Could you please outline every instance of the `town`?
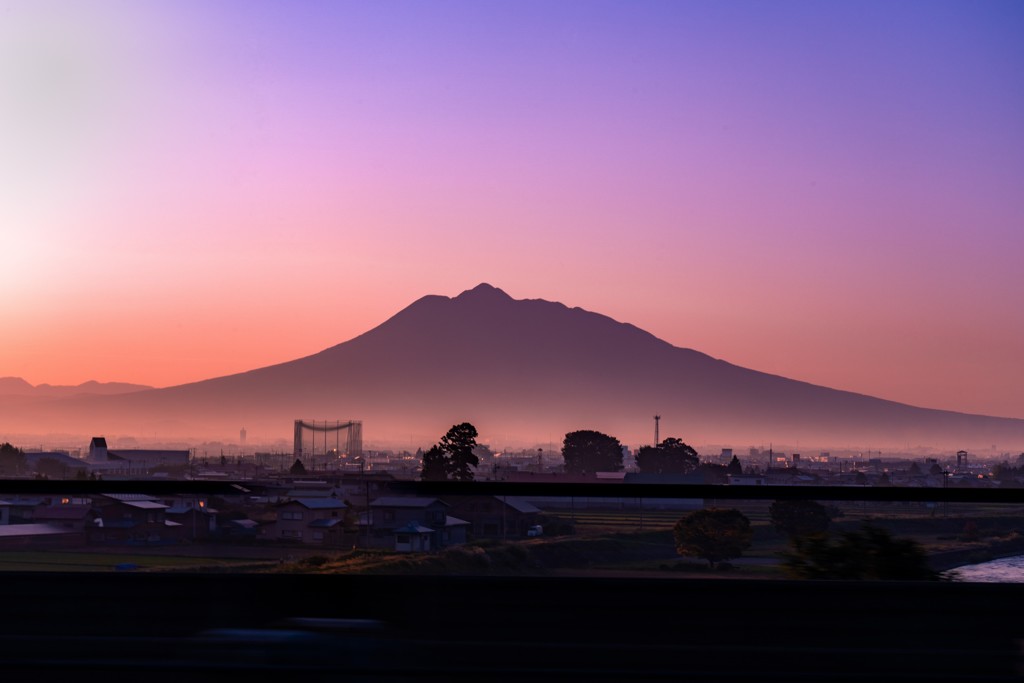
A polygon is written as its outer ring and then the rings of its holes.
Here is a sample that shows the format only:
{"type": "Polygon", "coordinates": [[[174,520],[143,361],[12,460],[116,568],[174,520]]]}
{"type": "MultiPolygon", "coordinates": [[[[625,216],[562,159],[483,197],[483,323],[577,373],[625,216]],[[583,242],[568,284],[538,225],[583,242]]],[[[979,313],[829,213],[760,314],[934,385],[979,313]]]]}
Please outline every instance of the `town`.
{"type": "MultiPolygon", "coordinates": [[[[611,436],[588,430],[567,433],[562,448],[497,450],[476,441],[476,429],[468,423],[453,426],[437,446],[412,452],[363,449],[360,421],[321,422],[296,420],[294,448],[288,452],[247,447],[244,429],[237,443],[203,444],[190,448],[140,447],[135,439],[121,437],[114,447],[102,436],[93,437],[85,449],[48,449],[0,445],[0,473],[8,488],[0,494],[0,549],[168,548],[209,544],[279,549],[276,556],[290,558],[304,550],[373,549],[397,553],[430,552],[474,542],[505,542],[596,530],[654,529],[675,521],[683,512],[708,507],[709,502],[685,497],[642,500],[631,496],[512,496],[462,492],[440,496],[419,496],[406,485],[423,480],[466,479],[497,484],[608,485],[696,485],[781,487],[1006,488],[1024,485],[1024,453],[977,456],[962,450],[944,457],[884,454],[880,451],[802,454],[752,446],[739,456],[731,447],[703,454],[673,436],[656,442],[657,446],[626,447],[611,436]],[[229,493],[174,492],[175,481],[196,485],[232,482],[241,485],[229,493]],[[460,476],[443,458],[460,450],[470,459],[460,476]],[[62,488],[61,482],[91,483],[88,490],[62,488]],[[145,492],[152,483],[161,483],[160,495],[145,492]],[[138,492],[124,490],[126,481],[139,482],[138,492]],[[120,482],[117,492],[104,492],[107,482],[120,482]],[[433,456],[440,458],[440,470],[431,466],[433,456]],[[31,492],[18,484],[33,483],[31,492]]],[[[762,505],[743,504],[754,518],[764,518],[773,494],[766,492],[762,505]]],[[[916,503],[921,513],[934,515],[936,503],[916,503]]],[[[249,550],[240,556],[262,556],[249,550]]]]}

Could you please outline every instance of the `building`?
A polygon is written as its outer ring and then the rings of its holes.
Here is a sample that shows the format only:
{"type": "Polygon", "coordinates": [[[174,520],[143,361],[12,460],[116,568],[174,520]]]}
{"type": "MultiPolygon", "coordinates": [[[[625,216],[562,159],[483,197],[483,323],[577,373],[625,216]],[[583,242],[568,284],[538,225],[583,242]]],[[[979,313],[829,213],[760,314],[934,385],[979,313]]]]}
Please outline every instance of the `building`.
{"type": "Polygon", "coordinates": [[[165,512],[165,518],[180,525],[180,537],[194,541],[208,538],[218,533],[218,511],[210,507],[206,499],[188,496],[169,499],[164,499],[163,503],[168,506],[165,512]]]}
{"type": "Polygon", "coordinates": [[[323,545],[340,547],[346,544],[345,533],[345,515],[347,507],[343,502],[334,498],[315,497],[317,498],[298,498],[279,504],[276,510],[276,521],[266,529],[265,537],[277,540],[290,541],[314,545],[323,545]]]}
{"type": "Polygon", "coordinates": [[[79,532],[84,532],[96,526],[97,513],[91,504],[68,504],[55,504],[37,507],[33,514],[33,522],[48,524],[58,528],[79,532]]]}
{"type": "Polygon", "coordinates": [[[130,476],[147,475],[157,471],[185,471],[189,465],[190,452],[186,450],[142,449],[128,449],[108,450],[105,437],[92,437],[87,458],[90,469],[104,476],[130,476]]]}
{"type": "Polygon", "coordinates": [[[88,531],[88,541],[93,544],[101,544],[158,545],[176,542],[181,536],[181,525],[166,518],[168,506],[151,496],[140,494],[102,494],[94,500],[97,521],[88,531]]]}
{"type": "Polygon", "coordinates": [[[763,486],[767,485],[767,477],[762,474],[728,474],[728,484],[735,486],[763,486]]]}
{"type": "Polygon", "coordinates": [[[448,515],[449,504],[437,498],[402,496],[386,496],[373,501],[370,506],[371,514],[367,520],[370,546],[394,549],[398,551],[431,551],[454,545],[464,544],[467,539],[467,529],[470,525],[468,521],[448,515]]]}
{"type": "Polygon", "coordinates": [[[450,506],[451,513],[470,522],[468,530],[473,539],[494,539],[513,540],[527,537],[530,528],[539,524],[540,509],[531,503],[520,498],[501,496],[446,496],[446,501],[450,506]]]}
{"type": "Polygon", "coordinates": [[[26,467],[32,471],[54,478],[72,479],[81,476],[88,471],[88,464],[82,460],[62,451],[45,452],[41,451],[26,451],[24,455],[26,467]]]}

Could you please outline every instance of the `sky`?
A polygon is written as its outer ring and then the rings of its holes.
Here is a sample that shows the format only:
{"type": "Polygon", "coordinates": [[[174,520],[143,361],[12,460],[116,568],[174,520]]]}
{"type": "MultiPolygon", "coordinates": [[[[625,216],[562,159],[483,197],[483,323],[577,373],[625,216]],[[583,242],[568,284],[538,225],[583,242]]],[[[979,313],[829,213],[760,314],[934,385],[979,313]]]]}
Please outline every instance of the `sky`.
{"type": "Polygon", "coordinates": [[[634,324],[666,340],[755,370],[928,407],[1024,418],[1024,4],[1017,2],[690,2],[684,1],[434,2],[60,2],[0,2],[0,376],[19,376],[34,384],[121,381],[166,386],[239,372],[315,353],[367,331],[426,293],[452,296],[485,281],[516,297],[553,299],[634,324]]]}

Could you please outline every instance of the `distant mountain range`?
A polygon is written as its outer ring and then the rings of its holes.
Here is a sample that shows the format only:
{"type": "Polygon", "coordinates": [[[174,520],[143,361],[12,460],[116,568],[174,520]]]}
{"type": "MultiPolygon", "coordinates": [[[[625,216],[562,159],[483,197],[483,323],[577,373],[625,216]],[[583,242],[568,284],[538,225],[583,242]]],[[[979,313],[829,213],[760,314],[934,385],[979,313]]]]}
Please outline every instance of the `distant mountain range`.
{"type": "Polygon", "coordinates": [[[83,395],[107,395],[120,394],[153,389],[151,386],[126,383],[111,382],[103,383],[91,380],[78,385],[72,386],[42,384],[34,386],[23,379],[18,377],[0,377],[0,397],[16,396],[21,397],[44,398],[56,398],[83,395]]]}
{"type": "Polygon", "coordinates": [[[676,436],[695,444],[760,445],[772,442],[818,447],[888,448],[911,447],[1024,450],[1024,421],[927,409],[805,383],[732,365],[694,350],[676,347],[642,330],[595,313],[543,300],[516,300],[490,285],[482,284],[455,297],[425,296],[361,336],[307,357],[242,373],[174,387],[102,396],[55,397],[44,401],[5,401],[0,432],[57,431],[75,433],[231,439],[243,425],[252,433],[288,438],[294,418],[363,420],[364,437],[370,444],[430,445],[453,424],[470,420],[494,446],[559,443],[566,432],[581,429],[599,429],[633,445],[653,441],[653,414],[663,415],[661,436],[676,436]]]}

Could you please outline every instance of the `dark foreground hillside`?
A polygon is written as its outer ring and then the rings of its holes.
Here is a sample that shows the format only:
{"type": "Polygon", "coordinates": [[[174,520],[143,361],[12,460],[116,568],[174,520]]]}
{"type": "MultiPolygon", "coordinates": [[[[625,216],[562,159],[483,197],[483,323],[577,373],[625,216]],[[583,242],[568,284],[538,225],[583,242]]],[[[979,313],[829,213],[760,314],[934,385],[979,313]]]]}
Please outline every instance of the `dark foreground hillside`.
{"type": "Polygon", "coordinates": [[[995,584],[674,580],[631,580],[537,577],[527,578],[189,574],[8,574],[0,582],[5,618],[0,621],[0,661],[9,680],[202,681],[269,680],[310,681],[553,680],[844,681],[1019,681],[1024,624],[1018,619],[1024,586],[995,584]]]}

